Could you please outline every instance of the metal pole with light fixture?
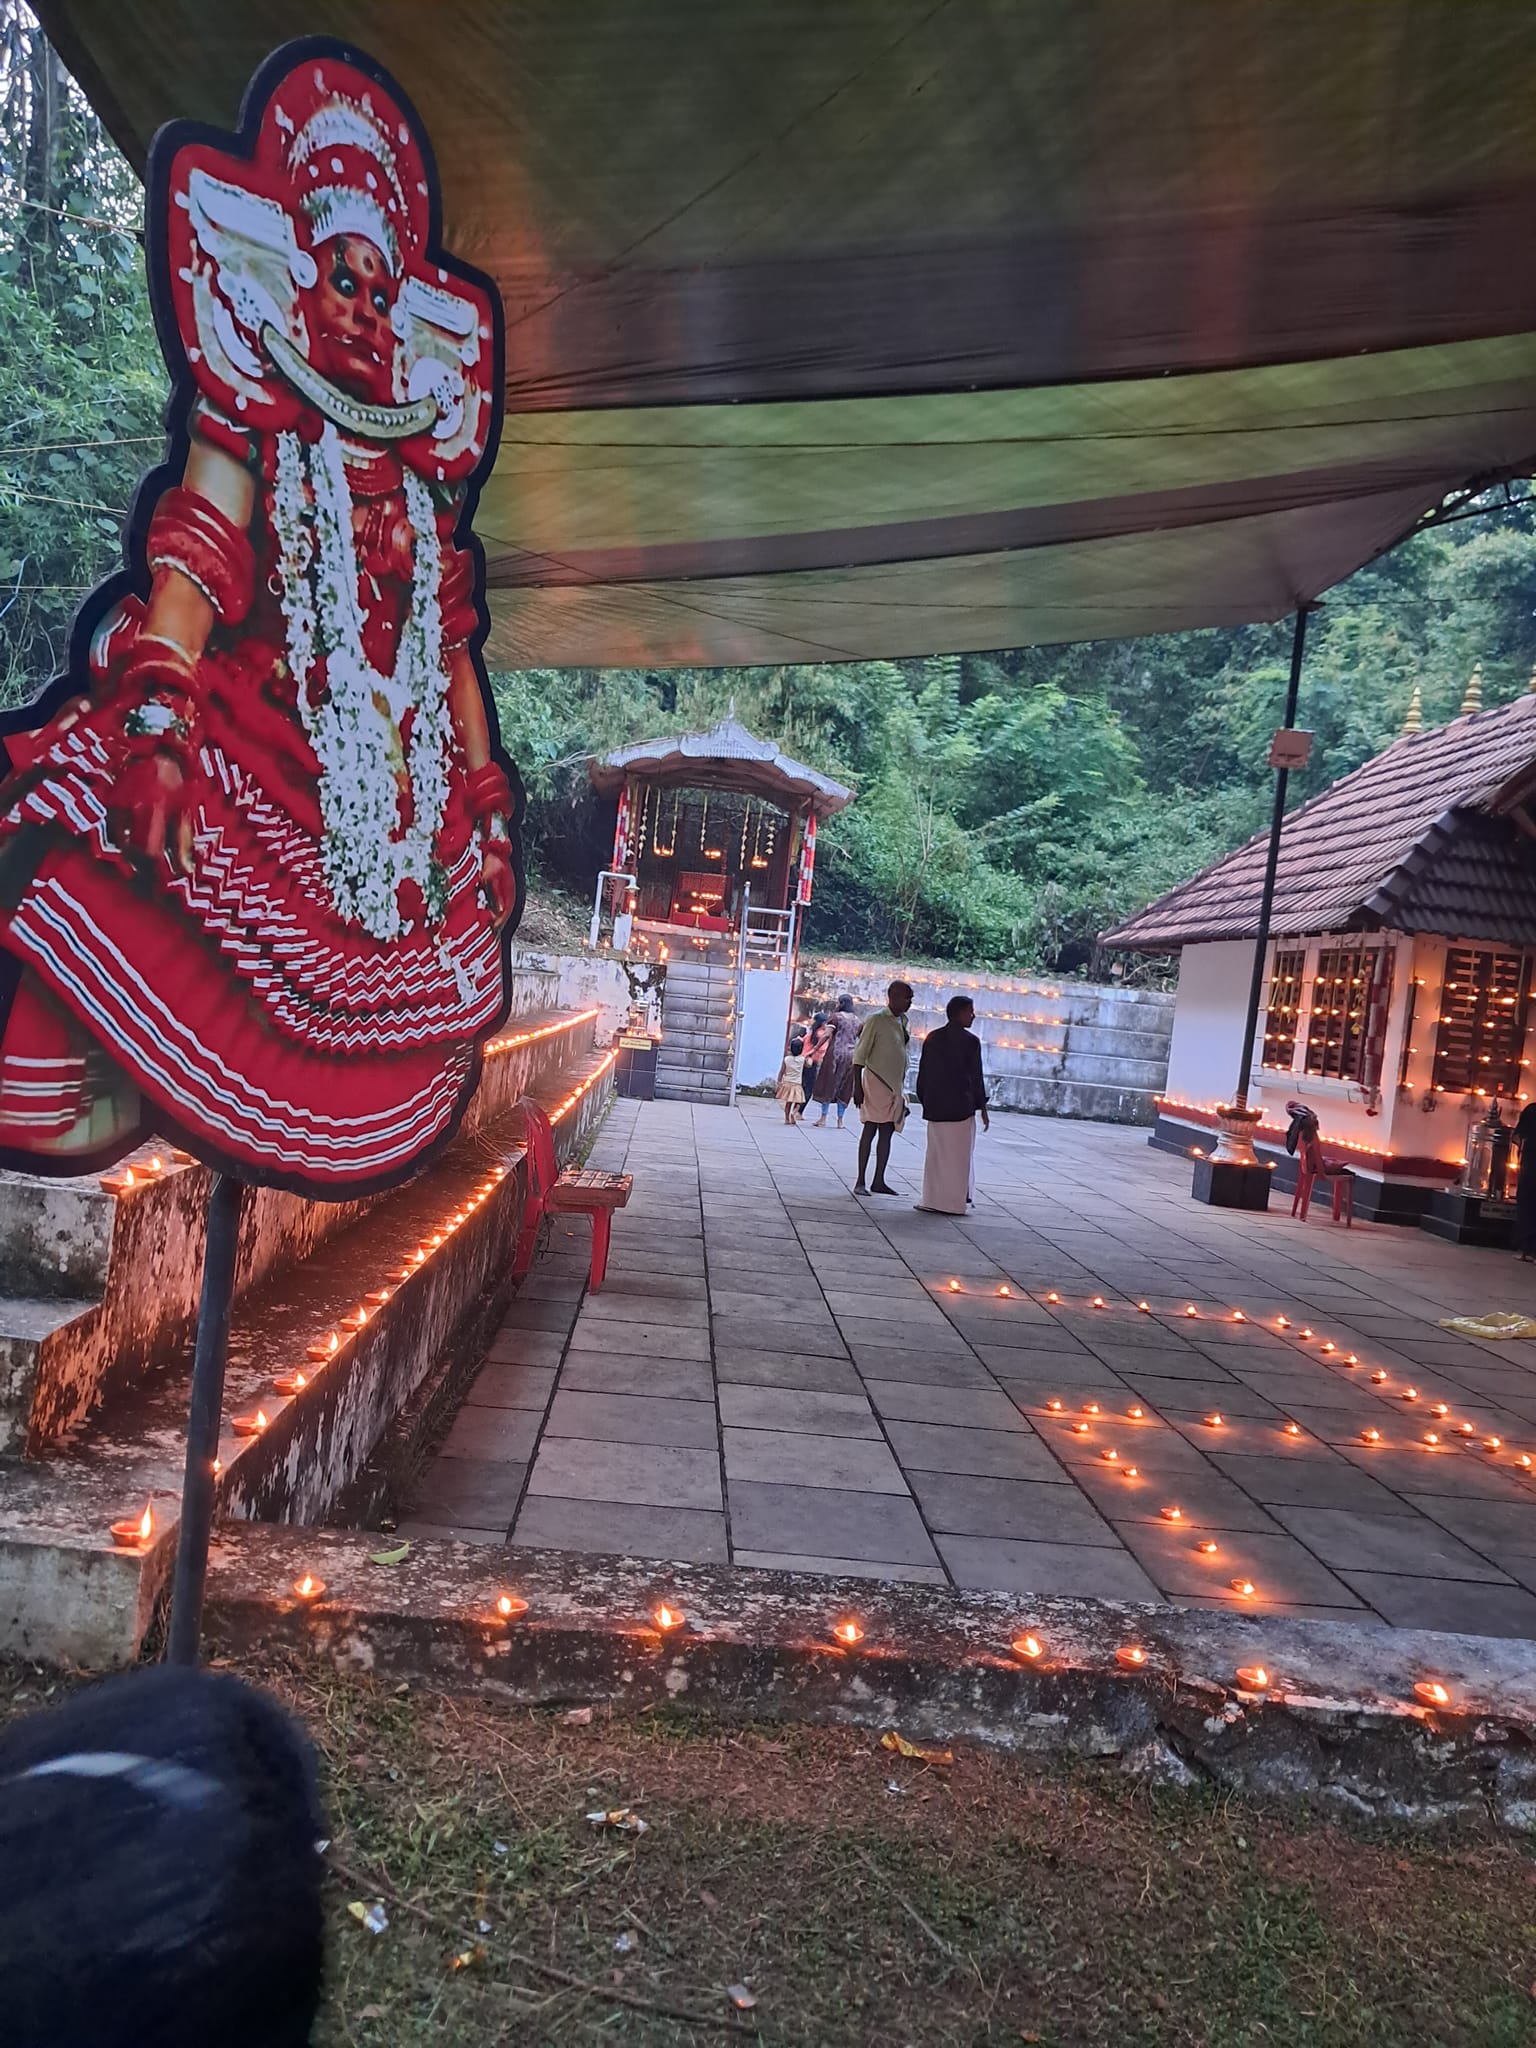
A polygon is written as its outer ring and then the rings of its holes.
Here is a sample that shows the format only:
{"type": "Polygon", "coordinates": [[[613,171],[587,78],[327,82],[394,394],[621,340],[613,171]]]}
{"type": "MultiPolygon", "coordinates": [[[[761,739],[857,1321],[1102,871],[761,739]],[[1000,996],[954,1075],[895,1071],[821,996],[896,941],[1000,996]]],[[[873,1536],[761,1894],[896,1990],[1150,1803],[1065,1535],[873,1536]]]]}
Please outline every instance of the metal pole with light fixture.
{"type": "Polygon", "coordinates": [[[1235,1092],[1230,1102],[1218,1106],[1219,1141],[1211,1156],[1196,1161],[1192,1190],[1194,1198],[1214,1206],[1262,1210],[1268,1207],[1270,1171],[1258,1158],[1252,1141],[1263,1112],[1248,1105],[1248,1092],[1268,955],[1272,911],[1290,770],[1305,766],[1310,757],[1312,733],[1297,729],[1295,723],[1310,604],[1296,611],[1284,720],[1273,736],[1267,763],[1277,772],[1243,1035],[1235,1092]]]}

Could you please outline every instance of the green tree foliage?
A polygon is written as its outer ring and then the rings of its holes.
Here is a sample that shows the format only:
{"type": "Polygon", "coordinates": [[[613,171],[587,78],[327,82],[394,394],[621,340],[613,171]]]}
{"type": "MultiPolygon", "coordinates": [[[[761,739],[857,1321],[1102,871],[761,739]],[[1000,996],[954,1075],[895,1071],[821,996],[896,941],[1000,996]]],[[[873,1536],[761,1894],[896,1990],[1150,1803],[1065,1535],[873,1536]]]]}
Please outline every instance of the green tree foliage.
{"type": "MultiPolygon", "coordinates": [[[[1121,642],[926,659],[735,670],[526,670],[493,678],[504,737],[529,786],[528,840],[534,872],[585,894],[605,856],[609,821],[589,794],[588,757],[630,740],[707,726],[733,705],[745,724],[857,788],[858,800],[822,836],[811,940],[866,952],[1057,968],[1092,965],[1096,933],[1262,826],[1273,783],[1263,760],[1284,699],[1291,628],[1284,623],[1121,642]]],[[[147,305],[138,235],[142,193],[19,0],[0,0],[0,704],[34,695],[58,666],[79,596],[120,560],[121,521],[143,467],[157,457],[165,384],[147,305]]],[[[1299,802],[1394,738],[1417,683],[1428,724],[1455,716],[1474,663],[1482,662],[1485,705],[1506,701],[1527,686],[1536,657],[1536,521],[1490,492],[1478,516],[1420,532],[1334,590],[1310,629],[1300,720],[1318,735],[1312,765],[1292,782],[1299,802]]]]}
{"type": "Polygon", "coordinates": [[[142,191],[19,0],[0,0],[0,611],[0,705],[34,696],[62,663],[71,619],[85,590],[120,562],[123,518],[142,469],[158,453],[166,384],[147,303],[138,235],[142,191]]]}

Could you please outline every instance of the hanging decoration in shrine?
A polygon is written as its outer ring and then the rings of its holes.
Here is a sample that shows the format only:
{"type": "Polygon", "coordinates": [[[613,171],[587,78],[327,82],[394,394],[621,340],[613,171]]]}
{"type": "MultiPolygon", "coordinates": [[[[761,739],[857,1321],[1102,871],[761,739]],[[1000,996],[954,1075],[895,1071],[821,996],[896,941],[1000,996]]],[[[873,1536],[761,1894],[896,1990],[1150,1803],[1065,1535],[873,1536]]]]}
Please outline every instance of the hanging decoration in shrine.
{"type": "Polygon", "coordinates": [[[805,829],[801,855],[797,901],[803,907],[811,902],[816,842],[816,817],[813,810],[806,815],[805,829]]]}
{"type": "Polygon", "coordinates": [[[152,299],[174,391],[166,459],[139,490],[122,569],[81,607],[65,673],[2,729],[7,776],[0,788],[0,942],[11,970],[0,1050],[0,1158],[13,1165],[73,1175],[111,1162],[156,1130],[237,1177],[337,1199],[400,1182],[451,1136],[478,1078],[481,1042],[506,1014],[507,942],[522,903],[518,776],[502,750],[483,664],[483,564],[470,519],[497,440],[503,379],[500,302],[492,286],[441,248],[435,168],[418,120],[396,86],[365,57],[326,41],[280,50],[254,77],[237,135],[176,123],[154,140],[145,226],[152,299]]]}
{"type": "MultiPolygon", "coordinates": [[[[619,795],[612,853],[610,866],[613,871],[623,873],[628,871],[630,846],[631,795],[631,784],[626,782],[619,795]]],[[[643,823],[640,834],[643,840],[643,823]]]]}

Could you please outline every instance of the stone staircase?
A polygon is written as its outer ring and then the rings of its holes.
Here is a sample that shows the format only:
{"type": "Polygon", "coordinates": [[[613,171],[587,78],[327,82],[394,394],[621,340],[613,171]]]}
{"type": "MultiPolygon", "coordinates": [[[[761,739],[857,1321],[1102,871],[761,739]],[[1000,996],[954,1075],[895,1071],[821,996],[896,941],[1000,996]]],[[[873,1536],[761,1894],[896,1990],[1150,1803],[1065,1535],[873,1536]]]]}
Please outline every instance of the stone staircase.
{"type": "MultiPolygon", "coordinates": [[[[243,1207],[217,1483],[219,1517],[313,1523],[346,1509],[373,1486],[380,1458],[405,1454],[413,1420],[425,1426],[475,1363],[513,1288],[508,1268],[525,1192],[520,1097],[531,1093],[552,1116],[562,1157],[579,1147],[610,1098],[614,1054],[598,1049],[599,1006],[523,1010],[487,1047],[482,1082],[457,1137],[422,1173],[399,1189],[364,1201],[324,1205],[268,1190],[249,1191],[243,1207]],[[262,1413],[259,1431],[237,1435],[232,1419],[262,1413]]],[[[145,1147],[124,1174],[56,1181],[0,1175],[0,1651],[105,1666],[134,1656],[165,1592],[176,1541],[190,1364],[210,1174],[167,1148],[145,1147]],[[154,1516],[151,1540],[129,1549],[113,1544],[108,1523],[141,1513],[147,1500],[154,1516]]],[[[526,976],[525,1000],[544,997],[546,977],[526,976]]]]}
{"type": "Polygon", "coordinates": [[[730,1105],[735,1051],[737,972],[733,945],[719,943],[695,948],[669,961],[662,993],[661,1040],[657,1053],[656,1096],[661,1099],[713,1105],[730,1105]]]}

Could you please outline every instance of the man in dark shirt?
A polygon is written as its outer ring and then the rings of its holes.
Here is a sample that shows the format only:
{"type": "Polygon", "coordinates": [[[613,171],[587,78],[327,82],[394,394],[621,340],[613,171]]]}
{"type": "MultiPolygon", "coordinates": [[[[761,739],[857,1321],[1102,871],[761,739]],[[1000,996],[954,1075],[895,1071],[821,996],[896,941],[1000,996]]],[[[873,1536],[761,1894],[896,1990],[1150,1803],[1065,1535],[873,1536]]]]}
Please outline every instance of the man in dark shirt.
{"type": "Polygon", "coordinates": [[[975,1015],[974,1005],[968,997],[956,996],[946,1005],[947,1024],[928,1033],[923,1045],[915,1090],[925,1119],[927,1140],[922,1198],[917,1207],[925,1212],[964,1215],[969,1197],[977,1113],[986,1129],[989,1121],[980,1043],[971,1030],[975,1015]]]}

